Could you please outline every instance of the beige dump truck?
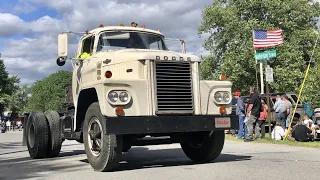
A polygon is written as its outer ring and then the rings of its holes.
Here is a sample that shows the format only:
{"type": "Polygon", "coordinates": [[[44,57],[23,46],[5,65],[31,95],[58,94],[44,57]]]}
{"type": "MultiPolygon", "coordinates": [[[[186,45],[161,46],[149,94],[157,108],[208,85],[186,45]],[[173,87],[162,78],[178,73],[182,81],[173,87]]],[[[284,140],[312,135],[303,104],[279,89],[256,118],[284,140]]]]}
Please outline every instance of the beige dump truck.
{"type": "Polygon", "coordinates": [[[64,32],[58,35],[58,55],[57,64],[61,66],[68,62],[72,63],[73,69],[72,87],[66,95],[70,103],[65,112],[48,111],[44,112],[31,112],[27,119],[25,131],[26,144],[31,158],[50,158],[58,156],[64,140],[75,140],[79,142],[83,142],[88,160],[93,169],[97,171],[113,171],[118,165],[122,152],[127,151],[133,146],[155,145],[159,144],[180,143],[183,150],[188,157],[195,162],[207,162],[216,159],[223,149],[225,137],[224,130],[238,128],[238,117],[231,114],[232,84],[222,75],[220,79],[215,81],[200,80],[199,71],[200,58],[196,56],[185,53],[185,42],[181,39],[182,53],[170,51],[166,45],[164,36],[161,32],[143,27],[121,26],[101,26],[82,34],[75,58],[68,58],[68,35],[72,32],[64,32]]]}

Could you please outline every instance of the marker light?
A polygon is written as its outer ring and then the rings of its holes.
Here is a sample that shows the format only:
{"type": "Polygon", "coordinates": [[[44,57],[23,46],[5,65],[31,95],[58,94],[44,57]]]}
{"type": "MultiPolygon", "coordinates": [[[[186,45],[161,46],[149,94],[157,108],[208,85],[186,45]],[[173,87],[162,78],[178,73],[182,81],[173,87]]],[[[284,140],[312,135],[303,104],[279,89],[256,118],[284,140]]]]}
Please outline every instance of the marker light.
{"type": "Polygon", "coordinates": [[[219,111],[220,109],[220,114],[226,114],[226,108],[224,106],[220,106],[219,111]]]}
{"type": "Polygon", "coordinates": [[[119,25],[123,27],[125,25],[122,23],[119,25]]]}
{"type": "Polygon", "coordinates": [[[115,108],[115,112],[117,116],[121,116],[120,115],[124,114],[124,111],[122,106],[118,106],[115,108]]]}
{"type": "Polygon", "coordinates": [[[221,74],[219,78],[220,81],[224,81],[228,79],[227,78],[226,75],[222,74],[221,74]]]}
{"type": "Polygon", "coordinates": [[[111,78],[112,76],[112,72],[110,71],[106,71],[105,74],[106,79],[107,78],[111,78]]]}
{"type": "Polygon", "coordinates": [[[146,26],[144,25],[142,25],[142,28],[146,28],[146,26]]]}
{"type": "Polygon", "coordinates": [[[104,27],[104,25],[102,24],[100,24],[99,27],[104,27]]]}

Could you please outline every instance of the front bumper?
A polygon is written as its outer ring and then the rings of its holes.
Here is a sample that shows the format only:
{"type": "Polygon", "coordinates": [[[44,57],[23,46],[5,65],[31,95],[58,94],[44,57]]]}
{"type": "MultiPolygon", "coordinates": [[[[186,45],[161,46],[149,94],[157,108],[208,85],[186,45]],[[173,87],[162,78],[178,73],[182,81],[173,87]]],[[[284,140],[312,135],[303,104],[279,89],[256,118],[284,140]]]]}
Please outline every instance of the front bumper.
{"type": "Polygon", "coordinates": [[[172,116],[167,115],[165,116],[137,116],[125,117],[127,116],[119,117],[105,117],[106,121],[107,133],[110,134],[115,134],[119,135],[124,134],[140,134],[165,133],[186,132],[207,131],[222,130],[233,129],[237,129],[239,126],[238,116],[234,115],[220,116],[222,115],[203,115],[181,116],[183,115],[176,116],[170,115],[172,116]]]}

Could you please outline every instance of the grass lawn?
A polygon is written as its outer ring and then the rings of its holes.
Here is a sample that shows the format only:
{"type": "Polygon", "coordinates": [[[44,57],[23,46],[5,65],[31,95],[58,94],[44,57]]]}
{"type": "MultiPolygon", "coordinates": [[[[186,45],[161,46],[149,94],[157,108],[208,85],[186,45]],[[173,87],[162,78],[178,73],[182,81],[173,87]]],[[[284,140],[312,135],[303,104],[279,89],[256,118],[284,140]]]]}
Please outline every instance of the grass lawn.
{"type": "MultiPolygon", "coordinates": [[[[286,139],[285,141],[281,140],[277,141],[270,138],[269,134],[266,133],[265,138],[257,141],[253,141],[253,143],[264,143],[275,144],[279,144],[295,146],[305,147],[320,148],[320,141],[308,142],[298,142],[286,139]]],[[[234,137],[230,134],[226,134],[226,139],[229,140],[240,142],[245,142],[242,140],[236,138],[238,137],[234,137]]]]}

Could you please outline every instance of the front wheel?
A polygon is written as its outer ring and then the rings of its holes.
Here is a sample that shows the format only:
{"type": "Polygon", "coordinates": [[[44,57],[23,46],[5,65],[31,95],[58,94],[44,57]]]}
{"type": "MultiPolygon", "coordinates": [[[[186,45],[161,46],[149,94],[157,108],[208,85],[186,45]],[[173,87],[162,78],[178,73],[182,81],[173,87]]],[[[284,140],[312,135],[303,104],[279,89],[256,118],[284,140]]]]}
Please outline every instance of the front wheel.
{"type": "Polygon", "coordinates": [[[184,135],[185,141],[180,143],[182,148],[184,152],[189,158],[195,162],[199,163],[204,162],[209,162],[214,160],[220,155],[224,145],[225,135],[224,131],[216,131],[212,132],[200,132],[188,133],[184,135]]]}
{"type": "Polygon", "coordinates": [[[99,103],[95,102],[96,103],[91,104],[88,109],[85,116],[83,132],[83,137],[85,149],[89,163],[93,168],[94,170],[103,172],[104,171],[112,171],[118,166],[121,154],[122,154],[122,140],[121,136],[119,136],[112,134],[106,134],[107,129],[106,125],[106,121],[101,113],[99,103]]]}

